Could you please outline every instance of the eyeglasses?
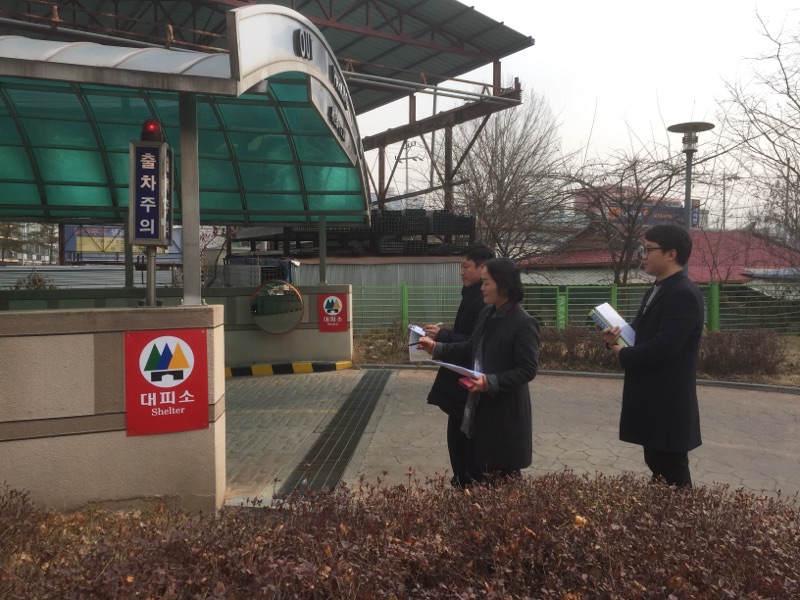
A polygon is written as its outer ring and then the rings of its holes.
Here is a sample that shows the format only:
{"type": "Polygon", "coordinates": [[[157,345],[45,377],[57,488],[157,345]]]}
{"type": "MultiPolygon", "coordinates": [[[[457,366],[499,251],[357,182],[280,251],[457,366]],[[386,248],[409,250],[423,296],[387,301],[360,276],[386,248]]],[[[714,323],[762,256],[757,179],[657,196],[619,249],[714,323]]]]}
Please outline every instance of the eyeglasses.
{"type": "Polygon", "coordinates": [[[639,258],[642,258],[648,255],[653,251],[658,250],[664,250],[660,247],[656,246],[648,247],[645,246],[640,248],[638,252],[639,258]]]}

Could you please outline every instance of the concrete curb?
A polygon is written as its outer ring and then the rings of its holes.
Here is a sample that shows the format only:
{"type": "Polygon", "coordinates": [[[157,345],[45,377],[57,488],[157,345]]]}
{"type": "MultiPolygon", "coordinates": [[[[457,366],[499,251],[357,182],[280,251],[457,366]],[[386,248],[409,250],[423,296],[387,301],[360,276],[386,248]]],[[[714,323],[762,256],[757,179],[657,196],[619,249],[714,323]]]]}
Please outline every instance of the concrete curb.
{"type": "MultiPolygon", "coordinates": [[[[738,382],[733,382],[699,379],[696,384],[703,386],[739,389],[800,395],[800,388],[794,387],[738,382]]],[[[612,379],[621,379],[625,376],[621,373],[599,372],[561,371],[552,371],[544,370],[538,372],[537,375],[569,377],[578,377],[612,379]]],[[[439,369],[434,365],[390,365],[367,364],[356,367],[362,369],[393,369],[397,370],[404,369],[439,369]]]]}
{"type": "Polygon", "coordinates": [[[351,361],[320,361],[317,362],[267,363],[236,367],[229,367],[225,369],[225,378],[240,377],[259,376],[327,372],[350,369],[354,367],[351,361]]]}
{"type": "MultiPolygon", "coordinates": [[[[382,369],[403,370],[407,369],[430,370],[437,370],[439,366],[422,364],[404,365],[366,364],[356,366],[350,361],[322,361],[320,362],[269,363],[237,367],[230,367],[225,369],[225,378],[309,373],[335,371],[355,368],[360,369],[382,369]]],[[[697,384],[702,386],[723,387],[729,388],[800,395],[800,388],[794,387],[763,384],[709,380],[698,380],[697,384]]],[[[541,375],[613,379],[623,379],[623,373],[566,371],[552,371],[544,370],[537,373],[541,375]]]]}

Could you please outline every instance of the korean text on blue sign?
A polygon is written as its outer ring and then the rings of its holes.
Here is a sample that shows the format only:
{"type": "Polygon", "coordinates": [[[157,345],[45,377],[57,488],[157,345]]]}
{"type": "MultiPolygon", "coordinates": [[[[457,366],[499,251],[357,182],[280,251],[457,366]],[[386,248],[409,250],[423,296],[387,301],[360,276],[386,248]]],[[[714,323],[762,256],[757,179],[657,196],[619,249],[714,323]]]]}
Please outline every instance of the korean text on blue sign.
{"type": "Polygon", "coordinates": [[[131,142],[130,147],[130,242],[135,245],[154,245],[165,246],[169,244],[168,228],[169,198],[167,144],[162,142],[131,142]]]}

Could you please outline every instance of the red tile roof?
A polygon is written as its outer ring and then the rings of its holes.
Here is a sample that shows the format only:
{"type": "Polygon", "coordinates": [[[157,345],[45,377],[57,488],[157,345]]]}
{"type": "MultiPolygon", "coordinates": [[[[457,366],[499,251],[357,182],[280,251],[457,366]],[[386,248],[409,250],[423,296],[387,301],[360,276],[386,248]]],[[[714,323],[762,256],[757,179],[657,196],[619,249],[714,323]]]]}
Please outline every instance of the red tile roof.
{"type": "MultiPolygon", "coordinates": [[[[776,269],[794,267],[800,267],[800,252],[788,248],[747,231],[719,231],[695,230],[690,233],[693,241],[693,250],[689,265],[689,277],[694,281],[701,284],[716,281],[732,283],[742,283],[754,279],[747,273],[752,269],[776,269]]],[[[521,269],[559,269],[594,267],[612,267],[611,254],[609,250],[591,250],[581,249],[571,250],[567,247],[561,252],[533,257],[520,262],[521,269]]]]}

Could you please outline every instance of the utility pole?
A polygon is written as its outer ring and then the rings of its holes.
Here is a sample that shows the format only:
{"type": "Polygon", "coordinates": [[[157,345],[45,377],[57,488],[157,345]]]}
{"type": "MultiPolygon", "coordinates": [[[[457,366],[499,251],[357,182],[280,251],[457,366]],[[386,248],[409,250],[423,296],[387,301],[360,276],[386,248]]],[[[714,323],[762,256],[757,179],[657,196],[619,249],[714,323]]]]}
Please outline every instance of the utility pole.
{"type": "Polygon", "coordinates": [[[726,230],[726,181],[730,180],[735,182],[741,178],[736,174],[728,174],[723,171],[722,184],[723,184],[722,189],[722,230],[726,230]]]}

